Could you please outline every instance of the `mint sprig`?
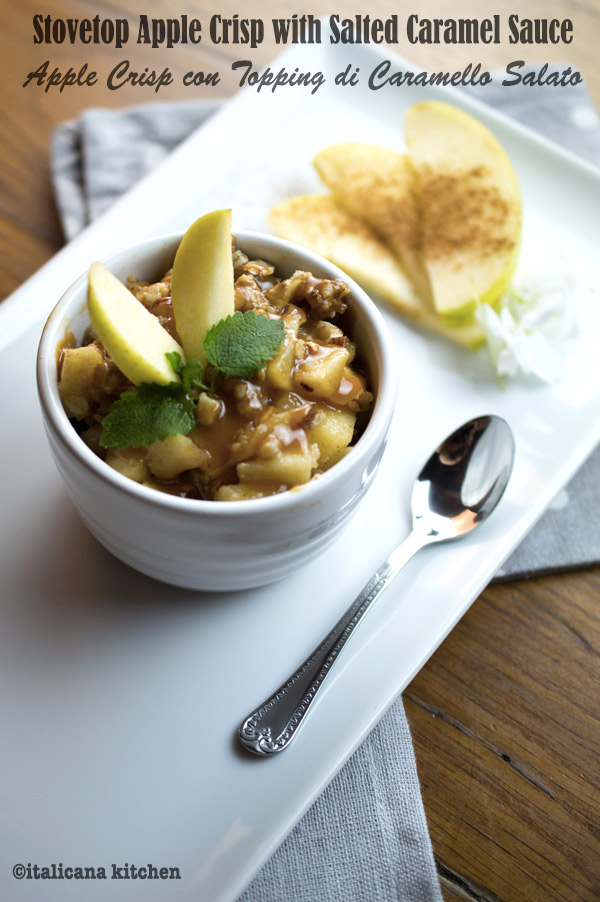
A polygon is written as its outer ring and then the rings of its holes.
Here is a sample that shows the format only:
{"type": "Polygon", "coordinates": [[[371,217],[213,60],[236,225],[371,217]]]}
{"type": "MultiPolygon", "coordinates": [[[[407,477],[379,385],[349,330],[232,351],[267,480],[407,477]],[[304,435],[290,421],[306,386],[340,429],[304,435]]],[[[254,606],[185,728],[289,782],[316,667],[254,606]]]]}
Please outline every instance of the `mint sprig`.
{"type": "Polygon", "coordinates": [[[181,355],[177,352],[167,352],[165,355],[170,365],[174,372],[180,379],[186,393],[193,393],[208,389],[208,387],[203,381],[204,367],[200,361],[192,359],[184,364],[181,355]]]}
{"type": "MultiPolygon", "coordinates": [[[[177,434],[187,435],[197,423],[196,402],[201,391],[209,390],[204,381],[204,367],[200,361],[192,359],[184,363],[179,352],[169,352],[165,355],[177,380],[167,384],[143,383],[123,393],[111,406],[102,423],[103,429],[100,440],[101,446],[121,449],[151,444],[177,434]]],[[[204,347],[208,361],[227,376],[243,379],[250,379],[275,355],[285,337],[285,328],[281,320],[271,320],[266,316],[251,312],[238,312],[220,321],[210,329],[205,338],[204,347]]]]}
{"type": "Polygon", "coordinates": [[[179,352],[169,352],[165,355],[174,373],[180,379],[167,384],[143,383],[121,394],[120,398],[112,404],[102,423],[103,429],[100,440],[102,447],[116,447],[120,449],[150,444],[176,434],[188,434],[197,423],[196,404],[200,392],[208,387],[203,383],[203,364],[193,359],[184,364],[179,352]]]}
{"type": "Polygon", "coordinates": [[[124,393],[111,406],[109,412],[102,421],[103,429],[99,443],[104,447],[116,447],[120,449],[150,444],[159,440],[163,440],[172,435],[189,433],[196,424],[196,404],[185,392],[182,383],[174,382],[166,385],[143,383],[124,393]]]}
{"type": "Polygon", "coordinates": [[[285,336],[285,328],[282,320],[274,320],[265,315],[255,313],[251,311],[244,313],[239,311],[217,323],[208,331],[204,340],[204,348],[209,362],[229,377],[248,379],[255,375],[277,352],[285,336]]]}

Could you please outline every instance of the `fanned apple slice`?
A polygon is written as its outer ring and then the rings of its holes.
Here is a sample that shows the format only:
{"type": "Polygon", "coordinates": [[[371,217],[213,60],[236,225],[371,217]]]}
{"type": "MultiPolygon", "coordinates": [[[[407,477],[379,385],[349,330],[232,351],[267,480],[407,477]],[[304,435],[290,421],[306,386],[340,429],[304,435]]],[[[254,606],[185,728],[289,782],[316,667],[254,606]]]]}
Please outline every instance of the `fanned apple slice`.
{"type": "Polygon", "coordinates": [[[420,251],[420,207],[415,177],[406,155],[390,149],[368,144],[346,143],[327,147],[316,156],[314,164],[321,178],[339,202],[355,215],[366,221],[396,256],[421,297],[431,303],[429,282],[420,251]]]}
{"type": "Polygon", "coordinates": [[[350,213],[331,195],[305,195],[288,199],[272,209],[269,218],[270,227],[279,236],[295,242],[325,257],[342,269],[368,292],[385,300],[411,319],[461,345],[474,349],[483,342],[483,334],[476,324],[460,327],[445,327],[436,312],[420,299],[393,254],[367,223],[350,213]]]}
{"type": "Polygon", "coordinates": [[[272,209],[269,216],[269,224],[276,234],[309,248],[337,265],[369,291],[374,292],[413,316],[419,316],[422,305],[409,281],[394,256],[366,222],[352,215],[332,195],[303,195],[286,200],[272,209]]]}
{"type": "Polygon", "coordinates": [[[186,232],[178,248],[173,266],[171,287],[173,311],[178,334],[188,357],[207,362],[203,345],[204,339],[209,329],[220,320],[234,314],[234,285],[232,255],[231,210],[216,210],[198,219],[186,232]]]}
{"type": "Polygon", "coordinates": [[[518,183],[508,156],[492,133],[473,117],[446,103],[432,101],[416,104],[408,110],[405,123],[409,157],[417,178],[421,208],[421,250],[429,278],[435,308],[446,323],[460,324],[472,320],[477,302],[495,304],[509,286],[517,264],[521,230],[521,204],[518,183]]]}
{"type": "Polygon", "coordinates": [[[117,366],[132,383],[152,382],[164,384],[178,380],[164,355],[169,352],[178,352],[184,357],[183,349],[160,324],[158,319],[139,302],[123,283],[100,263],[93,263],[89,273],[88,306],[91,322],[100,340],[117,366]]]}

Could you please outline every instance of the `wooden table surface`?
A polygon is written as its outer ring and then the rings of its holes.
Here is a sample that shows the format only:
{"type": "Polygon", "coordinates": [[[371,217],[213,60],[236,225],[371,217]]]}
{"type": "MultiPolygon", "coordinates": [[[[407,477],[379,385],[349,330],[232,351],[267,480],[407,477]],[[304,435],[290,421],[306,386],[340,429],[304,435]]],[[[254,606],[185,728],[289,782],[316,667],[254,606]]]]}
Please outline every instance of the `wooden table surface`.
{"type": "MultiPolygon", "coordinates": [[[[600,570],[492,586],[483,593],[404,694],[437,864],[446,900],[476,902],[600,899],[600,570]]],[[[53,66],[78,68],[86,61],[103,73],[126,57],[137,68],[168,65],[177,77],[191,69],[221,72],[221,84],[193,93],[176,84],[162,91],[158,99],[229,96],[237,87],[229,66],[233,59],[250,56],[258,64],[265,64],[278,52],[270,39],[254,51],[203,44],[159,51],[131,43],[124,49],[33,45],[32,17],[41,11],[54,17],[127,17],[133,25],[141,10],[133,0],[53,0],[41,8],[32,0],[4,4],[0,54],[4,63],[0,94],[3,123],[0,151],[0,245],[2,256],[0,296],[5,297],[61,247],[62,239],[49,179],[48,144],[52,128],[89,105],[120,106],[157,99],[149,89],[131,88],[111,92],[103,85],[63,90],[20,87],[28,73],[48,58],[53,66]]],[[[498,0],[492,8],[474,0],[431,0],[413,5],[421,17],[478,16],[518,12],[520,16],[572,18],[575,38],[571,46],[515,48],[505,43],[486,47],[411,46],[403,39],[396,50],[426,68],[460,68],[473,59],[490,68],[524,56],[527,61],[566,61],[581,69],[596,102],[600,105],[600,68],[597,63],[600,22],[599,0],[530,0],[519,4],[498,0]]],[[[375,0],[365,7],[343,0],[333,7],[341,15],[370,14],[385,17],[398,12],[401,23],[414,10],[375,0]]],[[[205,20],[216,11],[225,16],[241,11],[231,0],[213,7],[204,0],[188,0],[184,11],[205,20]]],[[[289,14],[282,0],[246,3],[242,15],[267,18],[289,14]]],[[[166,0],[157,0],[144,11],[160,18],[178,14],[166,0]]],[[[333,9],[308,0],[297,11],[321,15],[333,9]]]]}

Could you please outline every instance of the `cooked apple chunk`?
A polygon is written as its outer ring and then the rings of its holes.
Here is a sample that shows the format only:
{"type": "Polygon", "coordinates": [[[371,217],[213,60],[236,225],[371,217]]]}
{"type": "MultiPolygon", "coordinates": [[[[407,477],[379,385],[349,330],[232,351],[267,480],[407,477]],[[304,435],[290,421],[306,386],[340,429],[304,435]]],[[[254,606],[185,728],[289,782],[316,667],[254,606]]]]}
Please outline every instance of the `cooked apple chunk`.
{"type": "Polygon", "coordinates": [[[237,484],[230,484],[221,486],[217,491],[215,496],[215,500],[220,501],[243,501],[266,497],[277,494],[281,491],[281,485],[278,483],[239,483],[237,484]]]}
{"type": "Polygon", "coordinates": [[[125,385],[126,380],[105,353],[99,342],[96,341],[88,345],[76,348],[65,348],[60,354],[60,369],[59,394],[67,415],[74,418],[82,418],[89,415],[104,396],[108,396],[125,385]]]}
{"type": "Polygon", "coordinates": [[[138,483],[144,483],[149,477],[149,469],[146,457],[146,449],[127,449],[123,450],[113,449],[109,449],[105,459],[107,464],[120,473],[138,483]]]}
{"type": "Polygon", "coordinates": [[[315,398],[325,398],[334,394],[343,376],[350,354],[346,348],[336,347],[328,347],[312,342],[305,342],[305,356],[298,362],[294,375],[294,382],[298,388],[311,392],[315,398]]]}
{"type": "Polygon", "coordinates": [[[199,448],[189,436],[181,435],[168,436],[165,440],[154,442],[148,449],[148,466],[152,474],[159,479],[170,480],[187,470],[202,467],[207,461],[206,452],[199,448]]]}
{"type": "Polygon", "coordinates": [[[321,404],[318,405],[308,432],[309,440],[317,444],[320,450],[319,465],[320,470],[326,470],[339,460],[345,453],[352,440],[357,416],[349,410],[338,410],[321,404]]]}
{"type": "Polygon", "coordinates": [[[66,348],[63,353],[61,375],[59,386],[60,397],[68,416],[73,417],[79,417],[84,416],[90,412],[90,407],[96,387],[97,371],[103,367],[103,354],[101,348],[94,344],[79,348],[66,348]]]}
{"type": "Polygon", "coordinates": [[[246,461],[237,465],[237,472],[241,483],[266,482],[270,481],[288,486],[302,485],[308,482],[319,461],[319,447],[315,444],[309,444],[304,448],[300,446],[281,451],[273,457],[246,461]]]}
{"type": "Polygon", "coordinates": [[[298,308],[292,305],[291,310],[282,318],[286,331],[284,340],[279,350],[267,365],[266,370],[266,379],[280,390],[289,391],[293,388],[292,372],[296,357],[296,344],[299,326],[306,320],[306,315],[298,308]]]}
{"type": "Polygon", "coordinates": [[[223,413],[223,402],[217,398],[208,394],[207,392],[202,392],[198,398],[197,407],[197,416],[199,425],[204,426],[208,426],[216,422],[223,413]]]}

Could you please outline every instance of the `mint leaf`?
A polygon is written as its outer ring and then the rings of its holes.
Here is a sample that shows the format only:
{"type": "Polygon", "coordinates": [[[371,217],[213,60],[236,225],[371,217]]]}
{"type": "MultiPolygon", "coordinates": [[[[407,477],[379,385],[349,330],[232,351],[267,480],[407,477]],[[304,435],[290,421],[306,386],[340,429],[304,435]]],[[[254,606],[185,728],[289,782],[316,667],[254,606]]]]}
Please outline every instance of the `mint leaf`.
{"type": "MultiPolygon", "coordinates": [[[[196,403],[199,392],[207,389],[204,379],[204,367],[200,361],[192,359],[184,363],[179,352],[167,352],[166,357],[174,373],[182,381],[174,381],[168,384],[143,383],[124,393],[111,406],[102,422],[103,430],[99,443],[104,447],[116,447],[120,449],[150,444],[176,434],[188,434],[197,423],[196,403]]],[[[209,362],[227,376],[248,379],[261,369],[277,352],[285,335],[285,328],[281,320],[273,320],[250,311],[243,314],[238,312],[220,321],[211,328],[205,337],[204,346],[209,362]]]]}
{"type": "Polygon", "coordinates": [[[186,393],[192,393],[207,389],[206,385],[203,381],[203,365],[200,361],[193,359],[190,360],[184,365],[182,357],[178,352],[167,352],[165,355],[174,373],[180,378],[186,393]]]}
{"type": "Polygon", "coordinates": [[[285,335],[285,328],[282,321],[270,319],[265,315],[255,313],[251,311],[244,313],[238,312],[216,323],[208,332],[204,340],[204,347],[209,362],[228,376],[243,379],[249,379],[254,375],[275,355],[281,344],[285,335]]]}
{"type": "Polygon", "coordinates": [[[184,389],[186,393],[197,393],[201,390],[205,390],[208,388],[203,381],[203,372],[204,368],[201,362],[192,358],[184,366],[180,374],[184,389]]]}
{"type": "Polygon", "coordinates": [[[172,352],[166,352],[165,356],[173,371],[175,375],[181,377],[184,367],[182,356],[178,352],[174,351],[172,352]]]}
{"type": "Polygon", "coordinates": [[[173,383],[166,385],[144,383],[124,393],[111,406],[102,423],[103,429],[99,443],[104,447],[116,447],[120,449],[149,444],[158,440],[163,440],[170,435],[189,433],[197,422],[195,402],[186,396],[182,383],[173,383]]]}

